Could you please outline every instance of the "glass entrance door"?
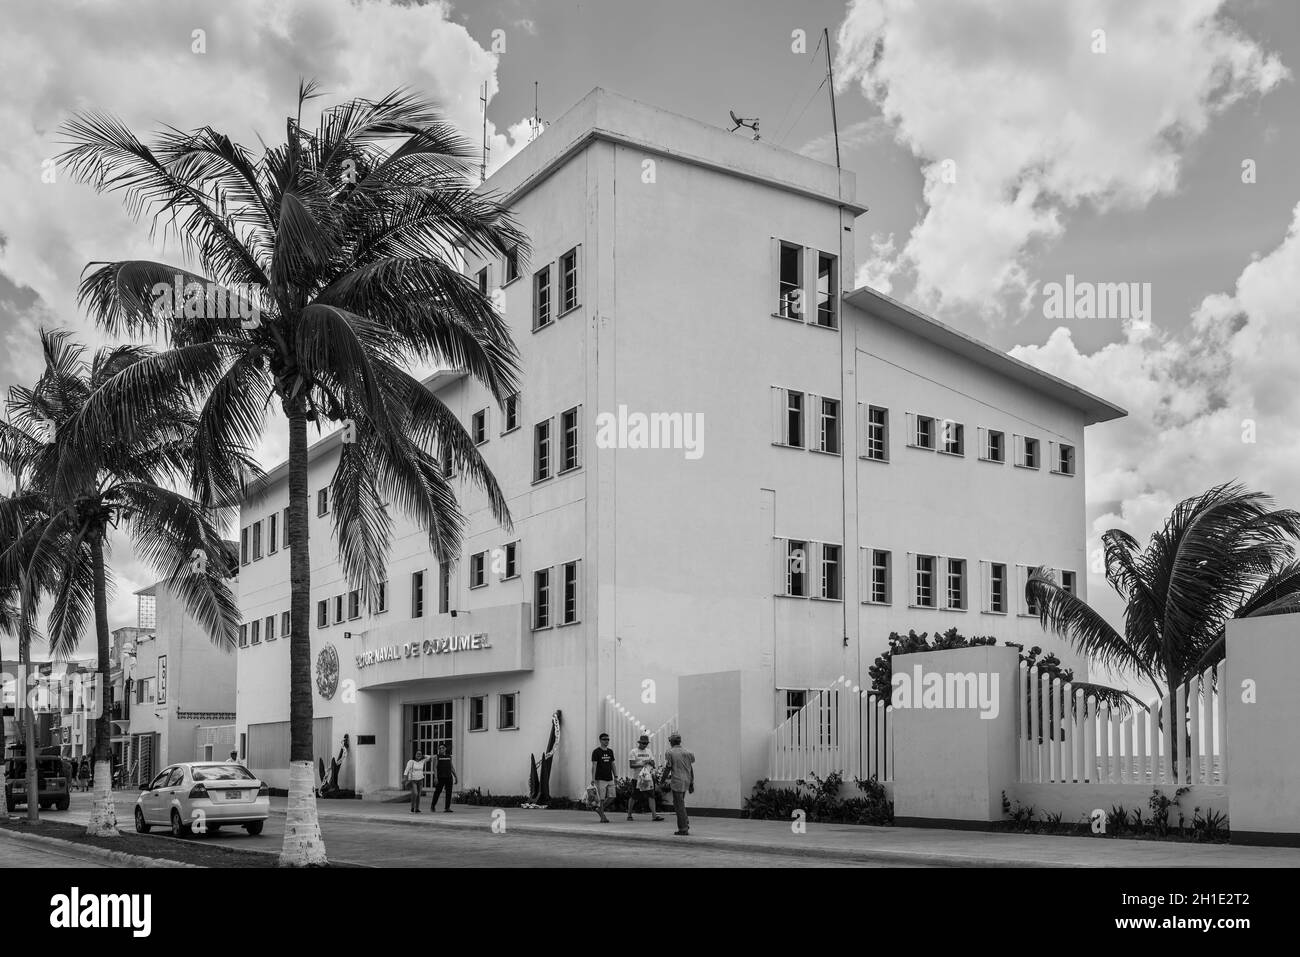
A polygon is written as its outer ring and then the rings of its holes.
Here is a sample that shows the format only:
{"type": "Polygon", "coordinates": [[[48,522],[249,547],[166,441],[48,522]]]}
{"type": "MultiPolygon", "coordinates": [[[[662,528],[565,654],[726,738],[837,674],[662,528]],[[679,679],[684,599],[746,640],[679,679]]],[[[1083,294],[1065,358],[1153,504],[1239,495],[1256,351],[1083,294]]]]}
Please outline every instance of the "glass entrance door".
{"type": "MultiPolygon", "coordinates": [[[[410,758],[417,750],[432,758],[426,765],[424,782],[426,786],[433,787],[438,745],[446,746],[448,756],[452,756],[453,713],[451,701],[438,702],[406,706],[408,731],[407,754],[410,758]]],[[[407,758],[403,758],[404,765],[407,758]]]]}

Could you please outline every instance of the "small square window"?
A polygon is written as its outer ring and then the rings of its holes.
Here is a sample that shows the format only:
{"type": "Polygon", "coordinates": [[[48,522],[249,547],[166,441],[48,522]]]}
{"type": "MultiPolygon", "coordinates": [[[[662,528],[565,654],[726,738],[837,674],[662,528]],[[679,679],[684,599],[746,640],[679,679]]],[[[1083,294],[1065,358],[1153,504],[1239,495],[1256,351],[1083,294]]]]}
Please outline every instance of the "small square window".
{"type": "Polygon", "coordinates": [[[424,609],[424,591],[425,571],[417,571],[412,574],[412,594],[411,617],[416,618],[423,617],[424,609]]]}
{"type": "Polygon", "coordinates": [[[580,464],[580,407],[575,407],[562,413],[560,419],[561,440],[563,444],[561,472],[566,472],[578,468],[580,464]]]}
{"type": "Polygon", "coordinates": [[[248,624],[241,624],[239,628],[239,647],[248,647],[248,624]]]}
{"type": "Polygon", "coordinates": [[[326,487],[319,490],[317,496],[317,513],[318,517],[323,516],[329,513],[329,488],[326,487]]]}
{"type": "Polygon", "coordinates": [[[334,597],[334,623],[338,624],[344,621],[345,599],[345,595],[339,595],[334,597]]]}
{"type": "Polygon", "coordinates": [[[353,590],[348,593],[347,602],[348,620],[354,620],[360,618],[360,594],[359,590],[353,590]]]}
{"type": "Polygon", "coordinates": [[[551,419],[539,423],[535,426],[534,447],[534,458],[533,481],[541,481],[550,478],[551,462],[551,419]]]}
{"type": "Polygon", "coordinates": [[[922,415],[915,415],[913,434],[911,438],[911,443],[914,447],[929,450],[935,450],[936,434],[936,423],[934,417],[922,415]]]}
{"type": "Polygon", "coordinates": [[[253,620],[250,624],[250,644],[255,645],[261,643],[261,620],[253,620]]]}
{"type": "Polygon", "coordinates": [[[889,460],[888,432],[888,410],[884,408],[875,406],[868,406],[867,413],[866,458],[871,460],[885,462],[889,460]]]}
{"type": "Polygon", "coordinates": [[[560,259],[561,299],[561,312],[566,313],[576,308],[579,304],[578,285],[578,251],[576,247],[563,254],[560,259]]]}
{"type": "Polygon", "coordinates": [[[1057,446],[1057,461],[1055,465],[1055,471],[1059,474],[1071,476],[1075,474],[1075,450],[1073,446],[1061,444],[1057,446]]]}
{"type": "Polygon", "coordinates": [[[533,629],[538,630],[547,628],[551,626],[550,604],[551,600],[551,569],[547,568],[535,571],[533,585],[533,629]]]}
{"type": "Polygon", "coordinates": [[[327,627],[329,624],[329,619],[328,600],[324,599],[317,602],[317,628],[327,627]]]}
{"type": "Polygon", "coordinates": [[[471,417],[471,433],[472,439],[476,445],[483,445],[488,439],[488,426],[487,422],[488,410],[485,408],[474,413],[471,417]]]}
{"type": "Polygon", "coordinates": [[[386,580],[379,583],[377,589],[377,602],[375,610],[376,614],[388,611],[388,583],[386,580]]]}
{"type": "Polygon", "coordinates": [[[981,457],[986,461],[1001,463],[1005,461],[1005,432],[991,429],[985,432],[985,446],[981,453],[981,457]]]}
{"type": "Polygon", "coordinates": [[[487,297],[489,285],[488,272],[488,268],[485,266],[476,273],[476,282],[479,293],[482,297],[487,297]]]}
{"type": "Polygon", "coordinates": [[[271,615],[266,617],[264,621],[264,637],[267,642],[276,640],[276,631],[275,633],[276,620],[275,616],[271,615]]]}
{"type": "Polygon", "coordinates": [[[486,579],[486,552],[479,552],[470,556],[470,588],[474,589],[483,587],[487,584],[486,579]]]}
{"type": "Polygon", "coordinates": [[[263,523],[259,521],[253,524],[252,529],[252,557],[253,561],[260,560],[263,556],[262,547],[262,539],[263,523]]]}
{"type": "Polygon", "coordinates": [[[506,397],[504,405],[504,426],[502,436],[519,428],[519,416],[520,394],[517,392],[506,397]]]}
{"type": "Polygon", "coordinates": [[[562,624],[572,624],[579,621],[578,561],[574,561],[563,564],[563,597],[562,624]]]}
{"type": "Polygon", "coordinates": [[[502,572],[502,581],[516,579],[519,575],[518,556],[518,550],[519,542],[515,542],[507,543],[504,547],[504,566],[502,572]]]}
{"type": "Polygon", "coordinates": [[[551,283],[551,267],[549,265],[535,273],[534,278],[533,331],[539,330],[547,326],[552,322],[551,283]]]}
{"type": "Polygon", "coordinates": [[[280,631],[282,636],[287,638],[291,636],[291,614],[289,611],[281,612],[281,618],[280,631]]]}
{"type": "Polygon", "coordinates": [[[964,456],[964,425],[949,419],[944,419],[941,423],[940,435],[941,443],[941,451],[945,454],[960,456],[964,456]]]}
{"type": "Polygon", "coordinates": [[[917,607],[928,608],[936,608],[935,581],[935,557],[928,555],[915,555],[914,596],[913,604],[917,607]]]}
{"type": "Polygon", "coordinates": [[[508,284],[518,278],[519,274],[518,252],[517,248],[511,248],[505,255],[505,283],[508,284]]]}

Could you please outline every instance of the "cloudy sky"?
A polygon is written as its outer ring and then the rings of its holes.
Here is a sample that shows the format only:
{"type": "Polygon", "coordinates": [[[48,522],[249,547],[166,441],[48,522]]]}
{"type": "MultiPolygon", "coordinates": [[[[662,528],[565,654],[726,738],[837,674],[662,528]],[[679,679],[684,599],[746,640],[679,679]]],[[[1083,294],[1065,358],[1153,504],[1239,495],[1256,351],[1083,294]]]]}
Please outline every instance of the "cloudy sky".
{"type": "MultiPolygon", "coordinates": [[[[1292,386],[1300,349],[1300,125],[1300,14],[1293,0],[1071,0],[812,0],[796,5],[776,1],[476,0],[472,3],[323,0],[8,0],[0,85],[0,389],[38,374],[36,328],[68,325],[89,343],[101,341],[75,307],[76,280],[87,262],[107,258],[169,258],[113,199],[41,172],[58,149],[57,126],[76,108],[116,112],[134,129],[212,125],[248,145],[280,139],[299,77],[315,77],[332,100],[410,85],[440,100],[453,120],[478,138],[480,88],[487,83],[493,166],[523,146],[538,84],[542,119],[552,120],[596,85],[720,126],[730,110],[760,118],[763,141],[832,159],[821,30],[830,28],[844,158],[870,211],[859,223],[858,278],[1130,409],[1129,419],[1090,430],[1088,452],[1090,532],[1120,525],[1144,539],[1178,499],[1233,477],[1300,508],[1300,391],[1292,386]],[[1069,275],[1080,281],[1150,283],[1151,321],[1044,317],[1044,288],[1069,275]]],[[[132,623],[134,590],[152,579],[125,548],[117,548],[114,626],[132,623]]]]}

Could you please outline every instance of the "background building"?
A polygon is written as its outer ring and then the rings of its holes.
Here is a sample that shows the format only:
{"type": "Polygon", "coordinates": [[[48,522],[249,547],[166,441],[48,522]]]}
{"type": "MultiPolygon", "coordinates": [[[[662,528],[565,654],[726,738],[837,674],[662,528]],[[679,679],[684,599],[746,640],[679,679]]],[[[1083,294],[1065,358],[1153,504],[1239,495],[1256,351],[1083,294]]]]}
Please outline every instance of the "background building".
{"type": "MultiPolygon", "coordinates": [[[[486,185],[505,198],[532,242],[532,256],[467,262],[467,270],[508,319],[522,355],[522,392],[499,409],[480,385],[455,372],[437,373],[427,384],[472,432],[510,502],[514,531],[499,528],[480,492],[461,484],[467,543],[459,562],[439,567],[423,535],[398,512],[382,607],[365,609],[343,578],[334,543],[328,486],[338,459],[338,433],[315,444],[310,467],[315,741],[321,758],[337,750],[345,732],[353,745],[343,782],[365,793],[396,784],[411,750],[450,745],[464,786],[525,793],[530,756],[542,752],[555,710],[565,718],[551,789],[573,795],[585,784],[595,736],[612,722],[658,729],[676,718],[679,676],[741,670],[759,675],[768,697],[743,733],[743,748],[762,748],[780,719],[843,674],[861,684],[891,630],[961,631],[1044,644],[1022,590],[1028,567],[1046,564],[1084,590],[1084,429],[1123,411],[867,289],[846,291],[860,205],[851,173],[596,89],[502,168],[486,185]]],[[[284,787],[288,762],[288,562],[282,546],[288,469],[280,465],[241,510],[241,609],[247,621],[239,654],[238,726],[254,770],[284,787]]],[[[1064,662],[1085,677],[1086,664],[1057,646],[1064,662]]],[[[688,744],[707,763],[710,742],[688,744]]]]}

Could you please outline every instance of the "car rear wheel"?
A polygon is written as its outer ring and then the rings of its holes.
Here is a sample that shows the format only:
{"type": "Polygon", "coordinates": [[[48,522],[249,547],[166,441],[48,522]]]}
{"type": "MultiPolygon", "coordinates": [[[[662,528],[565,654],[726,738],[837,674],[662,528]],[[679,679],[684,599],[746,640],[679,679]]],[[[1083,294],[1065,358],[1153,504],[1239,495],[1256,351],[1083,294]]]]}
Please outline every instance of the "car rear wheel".
{"type": "Polygon", "coordinates": [[[264,822],[259,821],[244,825],[245,829],[250,836],[257,836],[261,834],[264,826],[264,822]]]}
{"type": "Polygon", "coordinates": [[[173,837],[180,838],[188,837],[192,832],[192,828],[184,823],[178,810],[173,808],[171,812],[171,833],[173,837]]]}
{"type": "Polygon", "coordinates": [[[55,808],[60,811],[65,811],[69,809],[70,803],[70,797],[64,797],[55,802],[55,808]]]}
{"type": "Polygon", "coordinates": [[[135,824],[135,829],[138,833],[147,834],[151,831],[151,826],[146,822],[141,808],[136,806],[134,814],[135,824]]]}

